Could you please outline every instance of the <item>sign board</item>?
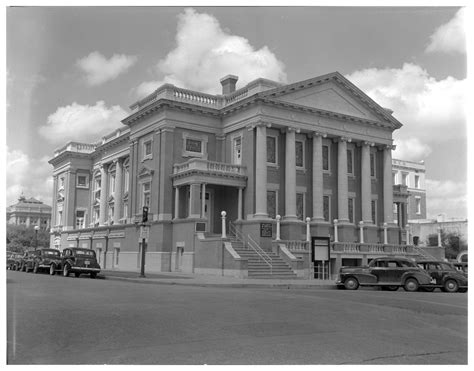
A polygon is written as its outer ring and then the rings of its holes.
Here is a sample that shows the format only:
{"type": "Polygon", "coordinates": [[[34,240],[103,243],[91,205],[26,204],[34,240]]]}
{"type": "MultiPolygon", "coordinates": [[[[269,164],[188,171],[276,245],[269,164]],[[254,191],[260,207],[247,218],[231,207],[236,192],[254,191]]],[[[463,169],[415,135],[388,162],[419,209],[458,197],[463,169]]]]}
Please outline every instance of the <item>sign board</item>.
{"type": "Polygon", "coordinates": [[[311,246],[312,254],[312,260],[313,262],[320,261],[326,261],[330,260],[330,238],[328,237],[312,237],[312,242],[311,246]]]}
{"type": "Polygon", "coordinates": [[[260,237],[272,237],[273,227],[272,228],[272,223],[260,223],[260,237]]]}
{"type": "Polygon", "coordinates": [[[196,222],[195,227],[195,231],[198,232],[205,232],[206,228],[206,223],[204,222],[196,222]]]}
{"type": "Polygon", "coordinates": [[[147,226],[141,226],[140,229],[140,233],[139,242],[143,242],[142,241],[144,238],[146,242],[148,242],[149,236],[149,227],[147,226]]]}

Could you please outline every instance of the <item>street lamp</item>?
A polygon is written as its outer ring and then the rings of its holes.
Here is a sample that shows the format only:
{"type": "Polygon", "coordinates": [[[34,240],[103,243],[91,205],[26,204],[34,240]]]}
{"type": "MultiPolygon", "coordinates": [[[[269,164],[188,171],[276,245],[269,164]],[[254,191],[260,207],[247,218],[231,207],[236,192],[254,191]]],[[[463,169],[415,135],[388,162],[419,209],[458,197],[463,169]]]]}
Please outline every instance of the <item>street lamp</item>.
{"type": "Polygon", "coordinates": [[[38,225],[34,227],[35,231],[35,250],[37,249],[38,243],[38,231],[40,228],[38,225]]]}

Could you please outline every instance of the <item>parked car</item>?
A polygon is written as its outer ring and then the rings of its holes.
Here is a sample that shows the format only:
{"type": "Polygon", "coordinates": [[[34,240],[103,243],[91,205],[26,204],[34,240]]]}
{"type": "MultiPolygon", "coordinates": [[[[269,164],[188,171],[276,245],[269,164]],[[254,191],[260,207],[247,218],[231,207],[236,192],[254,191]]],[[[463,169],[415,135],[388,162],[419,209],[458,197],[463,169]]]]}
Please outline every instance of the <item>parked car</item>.
{"type": "Polygon", "coordinates": [[[452,263],[455,269],[460,272],[465,274],[467,278],[468,274],[468,263],[466,262],[455,262],[453,263],[452,263]]]}
{"type": "Polygon", "coordinates": [[[405,258],[389,257],[380,257],[374,259],[366,266],[349,267],[345,266],[340,268],[339,276],[335,284],[340,288],[344,288],[350,290],[355,290],[362,286],[378,286],[384,289],[393,291],[398,290],[399,287],[403,287],[407,291],[416,291],[421,287],[429,286],[432,280],[431,276],[413,261],[405,258]]]}
{"type": "Polygon", "coordinates": [[[77,278],[82,274],[90,274],[90,278],[96,278],[97,274],[99,273],[101,268],[97,261],[95,251],[90,249],[80,248],[65,248],[62,253],[62,258],[61,269],[63,273],[63,276],[67,277],[70,273],[74,273],[77,278]]]}
{"type": "Polygon", "coordinates": [[[440,288],[443,292],[466,292],[468,287],[468,279],[464,274],[460,272],[450,263],[442,261],[418,261],[417,265],[427,271],[435,281],[430,287],[424,287],[423,291],[432,291],[436,288],[440,288]]]}
{"type": "Polygon", "coordinates": [[[33,268],[33,261],[35,257],[37,252],[35,251],[26,251],[23,256],[20,260],[20,269],[18,270],[28,272],[29,270],[33,268]]]}
{"type": "Polygon", "coordinates": [[[7,255],[6,268],[12,270],[18,270],[21,263],[21,259],[23,255],[22,253],[14,252],[7,252],[7,255]]]}
{"type": "Polygon", "coordinates": [[[38,271],[43,270],[47,270],[50,275],[54,275],[57,270],[61,268],[61,255],[60,251],[56,249],[46,248],[41,248],[43,249],[36,250],[33,258],[29,260],[27,264],[28,268],[31,268],[34,273],[38,273],[38,271]]]}

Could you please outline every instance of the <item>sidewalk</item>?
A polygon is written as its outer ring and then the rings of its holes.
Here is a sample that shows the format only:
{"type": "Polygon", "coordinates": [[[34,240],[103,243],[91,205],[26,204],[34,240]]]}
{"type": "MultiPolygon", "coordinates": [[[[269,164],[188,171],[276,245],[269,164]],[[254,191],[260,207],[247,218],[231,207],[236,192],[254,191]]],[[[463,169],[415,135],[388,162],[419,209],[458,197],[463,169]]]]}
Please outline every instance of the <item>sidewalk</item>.
{"type": "Polygon", "coordinates": [[[140,277],[140,272],[137,271],[133,272],[109,270],[103,270],[98,276],[99,279],[118,280],[141,283],[155,284],[176,285],[197,286],[208,287],[212,286],[219,287],[276,288],[303,288],[326,289],[337,289],[333,280],[299,279],[267,279],[241,278],[225,276],[220,276],[193,274],[187,274],[176,272],[145,273],[145,277],[140,277]]]}

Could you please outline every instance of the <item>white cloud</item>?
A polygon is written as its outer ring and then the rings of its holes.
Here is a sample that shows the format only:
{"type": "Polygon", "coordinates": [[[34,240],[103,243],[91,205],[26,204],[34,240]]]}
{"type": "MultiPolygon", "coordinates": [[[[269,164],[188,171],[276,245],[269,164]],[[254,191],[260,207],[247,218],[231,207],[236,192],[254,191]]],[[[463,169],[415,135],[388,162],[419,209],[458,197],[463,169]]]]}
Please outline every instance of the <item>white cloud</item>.
{"type": "Polygon", "coordinates": [[[180,87],[210,93],[217,94],[221,92],[219,79],[229,74],[239,75],[238,86],[242,86],[258,77],[262,77],[286,83],[286,76],[284,64],[265,46],[257,50],[245,38],[233,35],[222,29],[218,21],[214,16],[196,11],[188,8],[178,16],[178,23],[176,39],[177,46],[163,59],[158,62],[156,69],[158,76],[156,83],[142,83],[136,90],[137,95],[142,96],[151,92],[163,83],[170,83],[180,87]]]}
{"type": "Polygon", "coordinates": [[[434,218],[439,214],[443,213],[450,217],[467,217],[467,184],[464,182],[455,182],[451,180],[444,181],[427,179],[426,180],[427,206],[428,218],[434,218]]]}
{"type": "Polygon", "coordinates": [[[102,84],[103,83],[116,78],[121,74],[126,72],[129,68],[135,64],[137,60],[137,56],[129,56],[121,54],[115,54],[108,60],[99,52],[96,51],[91,53],[87,56],[77,61],[76,64],[82,71],[86,73],[86,79],[89,85],[93,86],[102,84]]]}
{"type": "Polygon", "coordinates": [[[374,68],[357,71],[346,77],[382,106],[394,110],[394,116],[403,123],[403,128],[394,132],[397,138],[404,139],[416,137],[422,139],[424,143],[432,143],[466,136],[466,119],[464,109],[466,86],[466,80],[459,80],[449,76],[443,80],[437,80],[429,75],[427,71],[415,64],[405,63],[401,69],[392,68],[378,69],[374,68]]]}
{"type": "Polygon", "coordinates": [[[411,161],[419,161],[425,159],[432,151],[430,146],[421,142],[418,138],[409,138],[404,140],[402,139],[398,139],[394,141],[396,148],[393,152],[393,158],[411,161]]]}
{"type": "Polygon", "coordinates": [[[46,125],[39,127],[40,134],[50,142],[63,144],[69,141],[95,142],[102,136],[124,125],[120,121],[127,116],[127,112],[119,106],[106,107],[104,101],[98,101],[94,106],[84,105],[80,105],[74,102],[70,105],[63,107],[59,107],[56,112],[48,116],[46,125]]]}
{"type": "Polygon", "coordinates": [[[33,197],[51,206],[52,194],[52,186],[53,182],[52,175],[52,167],[48,162],[49,158],[45,157],[36,159],[31,157],[19,150],[11,150],[7,148],[7,158],[6,169],[7,185],[6,192],[7,206],[16,203],[22,192],[26,198],[33,197]]]}
{"type": "Polygon", "coordinates": [[[461,8],[449,22],[438,27],[430,37],[430,44],[426,47],[425,52],[458,53],[466,53],[466,35],[465,37],[466,13],[465,8],[461,8]]]}

